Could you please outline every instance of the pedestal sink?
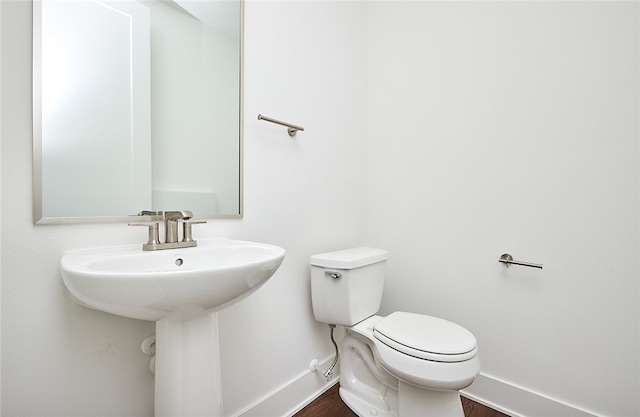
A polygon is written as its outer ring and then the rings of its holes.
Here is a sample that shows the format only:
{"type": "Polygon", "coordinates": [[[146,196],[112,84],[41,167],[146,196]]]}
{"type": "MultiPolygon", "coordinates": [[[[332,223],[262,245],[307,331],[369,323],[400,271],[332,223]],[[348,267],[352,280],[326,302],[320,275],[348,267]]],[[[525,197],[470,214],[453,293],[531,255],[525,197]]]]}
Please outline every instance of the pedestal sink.
{"type": "Polygon", "coordinates": [[[222,410],[217,322],[217,311],[239,301],[257,289],[271,277],[281,264],[286,251],[278,246],[220,238],[198,240],[198,246],[190,248],[143,252],[140,245],[132,245],[98,248],[65,252],[61,260],[61,272],[65,285],[75,300],[86,307],[129,318],[156,321],[155,415],[180,417],[199,416],[222,417],[222,410]]]}

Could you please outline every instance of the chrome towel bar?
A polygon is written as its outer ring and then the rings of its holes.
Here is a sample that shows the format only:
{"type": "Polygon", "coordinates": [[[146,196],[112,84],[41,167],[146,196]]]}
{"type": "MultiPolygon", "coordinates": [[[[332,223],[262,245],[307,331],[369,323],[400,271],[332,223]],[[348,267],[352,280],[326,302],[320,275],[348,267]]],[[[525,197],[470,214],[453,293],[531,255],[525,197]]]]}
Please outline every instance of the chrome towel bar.
{"type": "Polygon", "coordinates": [[[303,127],[298,126],[288,123],[271,118],[261,115],[263,114],[258,114],[257,118],[259,119],[257,120],[263,120],[284,126],[288,127],[288,134],[292,137],[296,135],[297,131],[304,131],[303,127]]]}
{"type": "Polygon", "coordinates": [[[509,254],[502,254],[499,259],[498,261],[505,264],[506,267],[508,268],[510,264],[513,264],[517,265],[530,267],[542,269],[543,268],[543,264],[539,264],[527,262],[518,261],[514,260],[512,256],[509,254]]]}

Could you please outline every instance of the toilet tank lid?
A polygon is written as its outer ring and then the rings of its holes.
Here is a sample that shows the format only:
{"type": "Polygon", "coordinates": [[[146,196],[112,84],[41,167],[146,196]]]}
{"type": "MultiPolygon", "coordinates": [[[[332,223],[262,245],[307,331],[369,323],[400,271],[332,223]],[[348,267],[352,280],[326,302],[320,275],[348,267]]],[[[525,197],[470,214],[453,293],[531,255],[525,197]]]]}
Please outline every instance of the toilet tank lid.
{"type": "Polygon", "coordinates": [[[310,263],[315,266],[340,269],[351,269],[360,267],[387,260],[389,254],[385,250],[369,247],[359,247],[355,248],[314,255],[310,257],[310,263]]]}

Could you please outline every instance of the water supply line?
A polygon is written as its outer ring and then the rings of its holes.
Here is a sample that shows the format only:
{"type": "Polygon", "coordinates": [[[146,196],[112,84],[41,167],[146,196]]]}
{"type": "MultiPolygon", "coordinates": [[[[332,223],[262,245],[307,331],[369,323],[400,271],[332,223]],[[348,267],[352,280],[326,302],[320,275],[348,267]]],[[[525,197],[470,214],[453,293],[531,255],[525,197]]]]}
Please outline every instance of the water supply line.
{"type": "Polygon", "coordinates": [[[336,352],[335,357],[332,363],[328,369],[323,373],[323,375],[327,380],[328,382],[333,376],[333,371],[338,362],[339,358],[339,354],[338,347],[335,341],[334,336],[334,330],[336,326],[335,324],[329,324],[331,341],[333,344],[336,352]]]}

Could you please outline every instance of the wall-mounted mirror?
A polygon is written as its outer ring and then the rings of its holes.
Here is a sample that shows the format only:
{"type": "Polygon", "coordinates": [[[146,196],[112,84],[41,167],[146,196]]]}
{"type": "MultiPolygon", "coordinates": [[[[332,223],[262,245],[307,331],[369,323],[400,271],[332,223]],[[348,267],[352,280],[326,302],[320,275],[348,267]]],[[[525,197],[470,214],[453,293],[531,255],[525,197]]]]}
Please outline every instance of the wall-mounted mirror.
{"type": "Polygon", "coordinates": [[[242,217],[242,129],[241,125],[242,67],[242,0],[34,0],[34,39],[34,223],[121,221],[142,210],[190,209],[198,217],[242,217]]]}

